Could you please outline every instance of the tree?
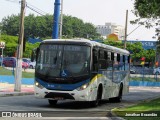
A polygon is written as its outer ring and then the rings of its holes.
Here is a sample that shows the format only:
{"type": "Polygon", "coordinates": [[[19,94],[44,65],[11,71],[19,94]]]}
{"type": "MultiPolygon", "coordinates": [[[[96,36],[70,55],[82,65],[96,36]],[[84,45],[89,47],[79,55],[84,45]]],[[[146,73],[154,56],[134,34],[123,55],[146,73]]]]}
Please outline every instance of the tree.
{"type": "MultiPolygon", "coordinates": [[[[4,56],[10,56],[10,57],[14,56],[17,49],[18,37],[17,36],[3,35],[1,37],[2,39],[5,43],[4,56]]],[[[23,57],[30,57],[31,55],[31,53],[32,49],[38,47],[39,43],[33,44],[26,42],[26,49],[23,55],[23,57]]]]}
{"type": "MultiPolygon", "coordinates": [[[[145,57],[147,62],[153,62],[155,58],[155,50],[150,50],[152,49],[148,50],[144,50],[143,46],[142,48],[142,43],[138,42],[136,42],[132,44],[131,43],[127,43],[127,50],[130,51],[131,55],[131,58],[134,64],[135,61],[139,61],[141,59],[139,58],[145,57]]],[[[114,46],[119,48],[123,48],[124,47],[124,43],[121,41],[107,40],[105,40],[104,43],[108,45],[114,46]]]]}
{"type": "Polygon", "coordinates": [[[145,57],[147,62],[149,62],[149,66],[152,61],[152,65],[154,63],[155,59],[155,50],[151,49],[147,50],[145,50],[144,53],[144,57],[145,57]]]}
{"type": "Polygon", "coordinates": [[[160,1],[158,0],[135,0],[134,5],[135,10],[134,12],[136,16],[140,16],[142,18],[152,18],[159,19],[160,15],[160,1]]]}
{"type": "MultiPolygon", "coordinates": [[[[148,28],[152,27],[153,25],[160,26],[160,0],[135,0],[134,3],[134,9],[133,13],[138,17],[139,17],[139,18],[133,21],[130,22],[132,23],[138,23],[144,25],[148,28]],[[147,18],[148,19],[144,22],[140,21],[144,19],[143,18],[147,18]]],[[[160,28],[157,28],[155,32],[157,33],[154,35],[158,37],[158,40],[160,40],[160,30],[159,30],[160,28]]]]}
{"type": "MultiPolygon", "coordinates": [[[[25,17],[24,27],[25,37],[30,38],[28,37],[36,38],[34,37],[45,38],[51,38],[52,32],[53,16],[51,15],[40,16],[36,16],[32,14],[29,15],[25,17]]],[[[75,17],[69,16],[64,15],[63,20],[63,38],[74,38],[72,37],[87,38],[89,35],[89,38],[93,39],[95,38],[99,38],[100,36],[101,35],[97,34],[96,29],[91,23],[84,23],[82,20],[75,17]]],[[[9,35],[17,36],[19,33],[19,17],[21,16],[12,15],[7,17],[6,17],[2,19],[1,26],[2,32],[9,35]]]]}
{"type": "MultiPolygon", "coordinates": [[[[157,53],[160,53],[160,0],[135,0],[134,3],[134,11],[133,11],[136,16],[139,17],[139,18],[133,21],[130,22],[133,23],[138,23],[142,25],[144,25],[148,28],[152,27],[153,26],[157,26],[156,30],[155,31],[155,35],[152,37],[157,38],[157,41],[158,39],[156,50],[157,48],[157,53]],[[147,18],[148,19],[144,22],[142,22],[143,18],[147,18]]],[[[158,55],[159,57],[160,59],[160,55],[158,55]]]]}

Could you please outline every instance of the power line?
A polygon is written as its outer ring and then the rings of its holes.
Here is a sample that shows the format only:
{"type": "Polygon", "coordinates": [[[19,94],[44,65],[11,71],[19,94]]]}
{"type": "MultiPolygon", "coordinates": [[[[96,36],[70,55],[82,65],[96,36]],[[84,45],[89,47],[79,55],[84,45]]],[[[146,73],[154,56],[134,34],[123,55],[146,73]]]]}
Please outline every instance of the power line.
{"type": "Polygon", "coordinates": [[[38,11],[39,11],[44,14],[48,14],[48,13],[34,6],[27,2],[26,5],[26,6],[30,5],[28,6],[33,9],[33,8],[37,10],[38,11]]]}
{"type": "Polygon", "coordinates": [[[18,3],[19,5],[20,1],[18,0],[4,0],[6,1],[14,3],[18,3]]]}
{"type": "Polygon", "coordinates": [[[26,6],[26,7],[35,12],[43,16],[45,15],[43,14],[31,7],[27,5],[26,6]]]}
{"type": "MultiPolygon", "coordinates": [[[[131,34],[141,26],[143,26],[141,24],[138,26],[130,32],[127,36],[129,36],[131,34]]],[[[143,22],[145,22],[149,20],[148,18],[146,21],[143,22]]]]}

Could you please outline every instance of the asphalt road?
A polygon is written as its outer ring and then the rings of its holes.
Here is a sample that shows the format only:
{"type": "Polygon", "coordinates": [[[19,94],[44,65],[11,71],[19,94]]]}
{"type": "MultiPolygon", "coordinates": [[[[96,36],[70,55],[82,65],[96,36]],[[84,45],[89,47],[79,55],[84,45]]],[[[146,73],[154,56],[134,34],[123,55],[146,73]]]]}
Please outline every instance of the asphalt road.
{"type": "Polygon", "coordinates": [[[30,111],[38,112],[42,113],[42,116],[47,117],[45,116],[60,117],[105,117],[110,117],[111,115],[111,109],[116,108],[128,106],[130,106],[139,102],[155,98],[160,97],[160,88],[151,88],[135,87],[131,87],[130,90],[130,92],[126,95],[123,96],[123,99],[121,103],[112,103],[106,100],[107,101],[102,101],[102,102],[99,106],[95,108],[91,108],[89,104],[86,102],[65,101],[59,101],[57,105],[55,106],[54,107],[49,105],[47,100],[43,99],[38,99],[33,96],[35,95],[20,96],[4,97],[0,97],[0,111],[21,111],[25,112],[30,111]]]}

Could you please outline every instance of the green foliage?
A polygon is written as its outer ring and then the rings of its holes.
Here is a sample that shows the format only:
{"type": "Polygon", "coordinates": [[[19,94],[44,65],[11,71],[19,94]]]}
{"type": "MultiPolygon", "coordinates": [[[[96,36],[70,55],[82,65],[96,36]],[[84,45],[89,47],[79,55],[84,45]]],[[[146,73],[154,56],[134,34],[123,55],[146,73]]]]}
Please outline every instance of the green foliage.
{"type": "Polygon", "coordinates": [[[142,57],[144,56],[144,50],[141,43],[139,42],[137,42],[133,44],[127,44],[127,50],[132,51],[132,59],[134,60],[138,60],[142,57]]]}
{"type": "Polygon", "coordinates": [[[160,98],[156,98],[158,99],[151,100],[147,100],[135,105],[124,108],[116,108],[111,111],[114,112],[116,115],[117,116],[123,117],[124,119],[129,120],[151,120],[149,119],[159,120],[159,116],[158,116],[160,109],[160,98]],[[140,114],[140,116],[128,116],[126,118],[126,113],[129,114],[138,114],[136,115],[140,114]],[[144,114],[148,115],[153,113],[158,115],[156,116],[141,116],[142,114],[145,115],[144,114]]]}
{"type": "Polygon", "coordinates": [[[155,57],[155,50],[151,49],[147,50],[144,51],[144,56],[146,59],[146,61],[150,62],[154,61],[155,57]]]}
{"type": "Polygon", "coordinates": [[[9,44],[7,43],[13,44],[17,44],[18,40],[18,37],[16,36],[5,35],[1,35],[1,40],[5,42],[5,44],[9,44]]]}
{"type": "MultiPolygon", "coordinates": [[[[53,17],[52,15],[38,16],[36,16],[32,14],[26,16],[24,22],[24,30],[25,34],[24,34],[26,38],[32,37],[33,38],[37,37],[42,38],[51,38],[52,33],[53,17]]],[[[63,33],[63,38],[71,38],[75,37],[82,38],[88,38],[93,39],[101,37],[99,36],[101,35],[97,34],[96,29],[91,23],[84,23],[82,20],[75,17],[63,15],[63,27],[62,35],[63,33]]],[[[15,36],[19,34],[19,14],[18,16],[14,15],[10,15],[12,16],[5,17],[0,24],[2,25],[1,30],[2,28],[2,33],[15,36]]]]}
{"type": "MultiPolygon", "coordinates": [[[[149,49],[151,50],[144,50],[142,46],[142,43],[138,42],[133,43],[135,44],[127,43],[127,50],[131,52],[131,57],[133,61],[136,61],[143,57],[147,58],[146,59],[146,61],[150,62],[154,61],[155,57],[155,50],[149,49]]],[[[114,46],[120,48],[124,49],[122,48],[124,48],[124,43],[121,41],[115,41],[109,40],[105,40],[104,43],[108,45],[114,46]]]]}
{"type": "Polygon", "coordinates": [[[143,18],[159,18],[160,16],[160,0],[135,0],[134,5],[135,10],[135,14],[138,15],[143,18]]]}
{"type": "MultiPolygon", "coordinates": [[[[5,42],[4,56],[14,56],[17,49],[18,37],[17,36],[3,35],[1,36],[1,40],[5,42]]],[[[39,43],[33,44],[26,42],[26,46],[25,53],[24,51],[23,57],[30,57],[31,55],[31,53],[32,49],[38,47],[39,43]]]]}
{"type": "MultiPolygon", "coordinates": [[[[53,16],[51,15],[40,16],[36,16],[32,14],[29,14],[31,15],[25,17],[24,30],[24,35],[27,40],[29,37],[33,38],[38,37],[42,39],[51,38],[52,32],[53,16]]],[[[75,17],[69,16],[64,15],[63,20],[63,38],[75,38],[73,37],[83,38],[96,39],[100,38],[100,36],[96,31],[96,29],[93,24],[89,23],[84,23],[82,20],[75,17]]],[[[2,35],[1,39],[5,42],[6,42],[6,46],[4,52],[4,56],[14,56],[17,49],[18,38],[19,30],[19,22],[20,16],[18,15],[10,15],[12,16],[5,17],[0,24],[1,24],[2,35]]],[[[39,44],[40,43],[32,44],[26,42],[26,46],[25,51],[23,54],[23,57],[30,57],[32,49],[38,46],[39,44]]]]}
{"type": "Polygon", "coordinates": [[[125,45],[121,42],[123,41],[119,41],[109,40],[105,40],[104,43],[108,45],[115,46],[119,48],[123,48],[124,46],[125,45]]]}
{"type": "MultiPolygon", "coordinates": [[[[133,13],[138,17],[139,17],[138,19],[131,21],[131,24],[138,24],[136,23],[143,25],[144,25],[148,28],[155,26],[159,26],[160,24],[160,0],[134,0],[134,9],[133,13]],[[148,19],[144,21],[143,18],[147,18],[148,19]]],[[[158,27],[155,31],[155,33],[154,37],[156,37],[157,35],[159,41],[160,39],[160,31],[158,27]]]]}

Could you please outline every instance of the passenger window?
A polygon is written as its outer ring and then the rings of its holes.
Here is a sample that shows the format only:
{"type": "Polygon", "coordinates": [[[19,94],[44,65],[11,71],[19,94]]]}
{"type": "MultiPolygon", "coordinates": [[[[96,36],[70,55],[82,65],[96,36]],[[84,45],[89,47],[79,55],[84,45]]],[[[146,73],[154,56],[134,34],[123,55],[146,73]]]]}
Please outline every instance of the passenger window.
{"type": "Polygon", "coordinates": [[[108,54],[107,58],[108,56],[107,61],[107,70],[112,70],[113,66],[113,64],[111,58],[111,52],[106,53],[108,54]]]}
{"type": "Polygon", "coordinates": [[[105,58],[105,51],[101,49],[100,51],[99,49],[99,57],[98,68],[101,69],[107,69],[107,62],[105,58]]]}

